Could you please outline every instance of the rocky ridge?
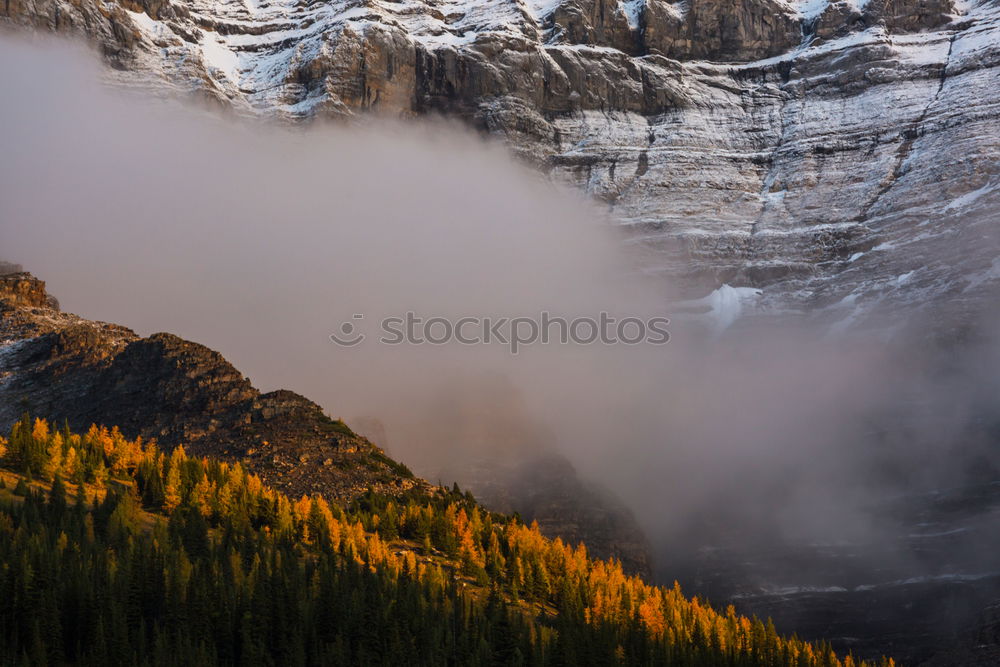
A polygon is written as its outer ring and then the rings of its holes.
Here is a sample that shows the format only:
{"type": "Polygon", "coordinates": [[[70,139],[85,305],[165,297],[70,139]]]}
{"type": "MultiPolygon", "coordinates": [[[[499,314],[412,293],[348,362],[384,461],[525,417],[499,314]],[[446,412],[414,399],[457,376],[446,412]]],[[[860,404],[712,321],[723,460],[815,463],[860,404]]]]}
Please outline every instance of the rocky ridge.
{"type": "Polygon", "coordinates": [[[370,488],[391,495],[433,488],[340,421],[329,418],[316,403],[285,389],[262,394],[216,351],[162,332],[145,338],[119,325],[91,321],[59,311],[41,281],[25,273],[0,276],[0,427],[6,432],[24,411],[68,422],[73,429],[87,429],[93,422],[119,426],[127,436],[154,439],[165,447],[184,445],[190,453],[240,461],[270,484],[294,495],[321,492],[342,501],[350,501],[370,488]]]}
{"type": "MultiPolygon", "coordinates": [[[[287,389],[261,393],[219,353],[171,334],[159,333],[144,338],[119,325],[91,321],[60,311],[56,300],[46,292],[45,283],[27,273],[0,274],[0,432],[8,431],[25,411],[68,423],[74,430],[84,430],[94,423],[118,426],[127,436],[154,439],[167,449],[180,444],[190,453],[240,461],[269,484],[294,496],[318,492],[344,503],[370,490],[393,496],[436,489],[343,422],[328,417],[317,404],[287,389]]],[[[520,512],[524,521],[538,520],[544,535],[574,543],[585,541],[591,554],[603,558],[617,557],[630,572],[650,574],[648,545],[628,509],[609,496],[584,485],[566,460],[553,455],[547,464],[553,475],[544,475],[534,466],[485,485],[471,484],[479,500],[492,511],[520,512]]],[[[378,433],[367,420],[359,420],[366,433],[378,433]]]]}

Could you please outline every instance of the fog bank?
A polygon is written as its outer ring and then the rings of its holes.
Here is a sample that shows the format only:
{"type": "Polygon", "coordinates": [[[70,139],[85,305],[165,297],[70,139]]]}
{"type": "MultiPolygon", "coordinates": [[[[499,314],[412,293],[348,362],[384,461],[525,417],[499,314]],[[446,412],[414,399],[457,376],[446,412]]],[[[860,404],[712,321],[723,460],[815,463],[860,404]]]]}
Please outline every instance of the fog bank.
{"type": "MultiPolygon", "coordinates": [[[[412,312],[428,317],[536,317],[543,311],[569,318],[610,313],[620,318],[671,316],[670,283],[639,276],[612,225],[595,205],[546,183],[538,174],[513,162],[501,146],[447,124],[371,122],[294,128],[222,118],[177,104],[148,103],[99,86],[99,63],[76,48],[48,41],[28,44],[1,37],[0,78],[0,257],[23,264],[47,283],[65,309],[88,318],[118,322],[145,334],[167,330],[219,350],[263,390],[286,387],[316,400],[335,417],[374,416],[385,425],[390,453],[425,473],[457,459],[552,447],[566,454],[584,474],[603,480],[634,508],[647,531],[666,545],[691,531],[738,525],[744,534],[781,540],[851,539],[880,533],[866,509],[875,499],[917,484],[931,487],[969,472],[950,447],[986,414],[997,414],[996,355],[957,359],[947,386],[925,381],[940,372],[938,359],[873,335],[834,339],[805,325],[770,320],[721,338],[710,328],[673,324],[667,345],[528,345],[514,356],[506,345],[382,345],[375,340],[379,320],[412,312]],[[349,321],[370,337],[354,347],[335,346],[328,338],[349,321]]],[[[994,466],[986,435],[981,454],[994,466]]]]}

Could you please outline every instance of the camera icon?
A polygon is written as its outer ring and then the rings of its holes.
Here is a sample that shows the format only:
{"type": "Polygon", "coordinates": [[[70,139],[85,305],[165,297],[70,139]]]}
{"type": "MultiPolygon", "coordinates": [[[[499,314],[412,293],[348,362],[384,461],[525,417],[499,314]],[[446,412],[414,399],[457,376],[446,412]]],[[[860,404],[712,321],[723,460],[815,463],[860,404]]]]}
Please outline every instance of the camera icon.
{"type": "MultiPolygon", "coordinates": [[[[357,332],[355,324],[350,321],[344,321],[339,328],[339,333],[334,333],[329,336],[330,340],[338,345],[346,347],[352,347],[364,341],[366,337],[364,333],[357,332]]],[[[363,320],[364,314],[353,314],[352,320],[363,320]]]]}

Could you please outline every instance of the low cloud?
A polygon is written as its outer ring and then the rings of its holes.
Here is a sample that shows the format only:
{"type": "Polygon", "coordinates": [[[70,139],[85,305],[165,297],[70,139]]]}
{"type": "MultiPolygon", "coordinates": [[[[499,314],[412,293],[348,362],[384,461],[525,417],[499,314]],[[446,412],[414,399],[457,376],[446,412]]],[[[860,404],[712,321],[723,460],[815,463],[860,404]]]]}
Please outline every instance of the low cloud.
{"type": "Polygon", "coordinates": [[[142,334],[168,330],[219,350],[264,390],[287,386],[316,400],[336,417],[375,416],[385,425],[391,453],[427,473],[457,458],[550,447],[563,451],[586,475],[599,478],[631,504],[651,536],[667,548],[681,549],[680,537],[738,528],[741,535],[798,540],[879,532],[865,508],[875,499],[918,482],[928,486],[965,473],[948,449],[997,405],[986,384],[995,380],[996,357],[970,356],[955,363],[950,383],[941,385],[939,362],[878,338],[831,339],[820,332],[773,320],[720,337],[709,327],[671,325],[668,345],[526,345],[517,353],[492,345],[334,345],[328,337],[361,314],[369,323],[415,311],[425,317],[534,317],[543,311],[562,317],[669,318],[673,298],[668,281],[640,277],[613,226],[596,207],[515,163],[501,146],[446,123],[363,122],[290,128],[252,120],[225,119],[175,102],[150,102],[101,86],[98,62],[75,47],[44,40],[30,44],[4,37],[0,39],[0,146],[0,254],[43,277],[68,312],[129,325],[142,334]],[[958,417],[929,419],[922,408],[937,403],[958,417]],[[940,467],[926,476],[929,460],[940,467]]]}

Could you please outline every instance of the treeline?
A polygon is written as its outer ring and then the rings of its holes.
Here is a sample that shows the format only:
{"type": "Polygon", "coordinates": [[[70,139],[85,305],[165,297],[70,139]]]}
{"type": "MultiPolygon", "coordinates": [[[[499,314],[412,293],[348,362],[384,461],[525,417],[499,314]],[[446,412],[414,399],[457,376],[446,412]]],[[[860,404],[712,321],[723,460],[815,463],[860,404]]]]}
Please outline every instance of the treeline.
{"type": "Polygon", "coordinates": [[[317,496],[292,499],[266,486],[240,465],[188,456],[181,446],[168,453],[112,429],[93,427],[83,436],[25,417],[13,427],[9,440],[0,439],[0,467],[15,472],[0,492],[0,663],[7,665],[112,664],[163,665],[643,665],[831,667],[865,664],[837,657],[829,647],[780,637],[771,623],[716,611],[674,588],[654,587],[624,573],[618,563],[591,560],[582,546],[571,547],[513,519],[484,511],[459,490],[396,500],[369,494],[343,509],[317,496]]]}

